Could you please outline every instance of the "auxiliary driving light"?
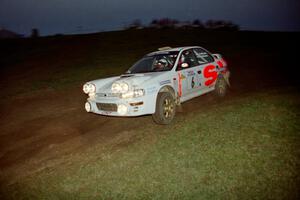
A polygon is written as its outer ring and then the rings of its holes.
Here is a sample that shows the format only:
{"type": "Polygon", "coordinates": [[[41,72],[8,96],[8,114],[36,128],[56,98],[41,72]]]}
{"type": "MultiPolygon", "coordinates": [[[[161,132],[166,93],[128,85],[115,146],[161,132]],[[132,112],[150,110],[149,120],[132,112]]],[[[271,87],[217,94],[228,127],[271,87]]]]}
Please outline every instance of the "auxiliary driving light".
{"type": "Polygon", "coordinates": [[[84,83],[83,89],[84,93],[88,94],[91,93],[96,93],[96,86],[92,83],[86,83],[85,85],[84,83]]]}
{"type": "Polygon", "coordinates": [[[127,113],[128,109],[126,105],[122,104],[118,105],[118,107],[117,112],[121,115],[125,115],[127,113]]]}
{"type": "Polygon", "coordinates": [[[91,110],[91,104],[88,102],[86,102],[85,105],[85,110],[88,112],[92,111],[91,110]]]}

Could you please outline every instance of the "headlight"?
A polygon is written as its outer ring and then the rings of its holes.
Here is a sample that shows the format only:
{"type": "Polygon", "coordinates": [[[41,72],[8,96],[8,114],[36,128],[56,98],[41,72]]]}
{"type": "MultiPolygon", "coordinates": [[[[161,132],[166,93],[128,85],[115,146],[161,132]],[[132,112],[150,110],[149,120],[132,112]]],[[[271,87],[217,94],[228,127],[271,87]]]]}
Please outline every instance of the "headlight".
{"type": "Polygon", "coordinates": [[[126,83],[123,82],[119,83],[113,83],[111,89],[113,93],[127,93],[129,89],[129,85],[126,83]]]}
{"type": "Polygon", "coordinates": [[[84,83],[83,89],[84,93],[89,94],[94,94],[96,92],[96,88],[94,84],[90,83],[86,83],[85,85],[84,83]]]}
{"type": "Polygon", "coordinates": [[[138,90],[134,90],[134,97],[137,97],[144,96],[145,92],[144,89],[136,89],[138,90]]]}
{"type": "Polygon", "coordinates": [[[125,93],[128,92],[129,88],[128,84],[126,83],[120,83],[121,91],[121,93],[125,93]]]}
{"type": "Polygon", "coordinates": [[[135,90],[127,92],[128,93],[124,93],[120,96],[123,98],[134,98],[139,97],[144,95],[145,93],[143,89],[135,89],[135,90]]]}

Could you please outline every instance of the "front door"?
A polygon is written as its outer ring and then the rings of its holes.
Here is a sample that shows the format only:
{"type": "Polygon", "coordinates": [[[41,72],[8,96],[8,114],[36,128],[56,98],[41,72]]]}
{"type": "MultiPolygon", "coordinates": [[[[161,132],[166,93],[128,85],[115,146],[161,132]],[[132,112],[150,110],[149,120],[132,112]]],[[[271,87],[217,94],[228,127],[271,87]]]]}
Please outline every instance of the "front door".
{"type": "Polygon", "coordinates": [[[196,91],[200,90],[202,85],[201,83],[202,81],[201,79],[202,67],[197,60],[197,59],[192,49],[190,49],[182,52],[181,56],[180,56],[177,68],[177,70],[179,81],[179,96],[180,96],[184,99],[189,99],[195,96],[196,91]]]}

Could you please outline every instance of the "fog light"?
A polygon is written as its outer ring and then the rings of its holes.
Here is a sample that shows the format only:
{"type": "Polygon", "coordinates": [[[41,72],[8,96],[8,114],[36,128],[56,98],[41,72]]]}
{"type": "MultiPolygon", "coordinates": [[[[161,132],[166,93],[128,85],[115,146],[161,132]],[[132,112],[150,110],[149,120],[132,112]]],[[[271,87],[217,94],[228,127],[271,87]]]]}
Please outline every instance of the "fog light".
{"type": "Polygon", "coordinates": [[[118,105],[118,110],[117,110],[120,115],[125,115],[126,114],[128,109],[126,105],[122,104],[118,105]]]}
{"type": "Polygon", "coordinates": [[[85,105],[85,110],[88,112],[92,111],[91,110],[91,104],[88,102],[86,102],[85,105]]]}

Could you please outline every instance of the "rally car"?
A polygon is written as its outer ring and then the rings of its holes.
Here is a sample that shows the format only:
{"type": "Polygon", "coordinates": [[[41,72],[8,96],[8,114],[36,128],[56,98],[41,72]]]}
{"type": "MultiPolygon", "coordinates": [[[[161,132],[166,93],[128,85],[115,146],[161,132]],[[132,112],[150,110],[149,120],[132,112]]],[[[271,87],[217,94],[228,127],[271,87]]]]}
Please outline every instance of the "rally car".
{"type": "Polygon", "coordinates": [[[220,54],[212,54],[204,48],[197,46],[191,46],[187,47],[180,47],[176,48],[166,47],[160,48],[156,51],[148,54],[138,61],[127,71],[123,75],[91,81],[84,84],[83,89],[84,93],[88,94],[88,98],[85,107],[86,111],[109,116],[138,116],[151,114],[154,121],[159,124],[169,124],[174,118],[176,111],[176,107],[181,105],[181,103],[193,98],[209,92],[213,92],[218,96],[223,97],[226,93],[229,83],[229,79],[230,73],[224,60],[220,54]]]}

